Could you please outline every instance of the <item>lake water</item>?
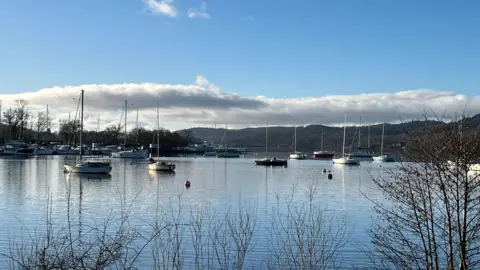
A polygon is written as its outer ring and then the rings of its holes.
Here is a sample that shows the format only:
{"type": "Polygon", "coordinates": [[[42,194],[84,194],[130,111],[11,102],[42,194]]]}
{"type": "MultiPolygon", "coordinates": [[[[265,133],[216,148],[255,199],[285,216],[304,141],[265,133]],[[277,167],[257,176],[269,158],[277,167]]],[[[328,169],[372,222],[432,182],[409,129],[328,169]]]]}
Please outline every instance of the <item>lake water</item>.
{"type": "MultiPolygon", "coordinates": [[[[73,224],[86,224],[101,223],[111,212],[116,213],[130,205],[130,214],[139,230],[148,230],[148,224],[159,218],[160,212],[165,216],[181,204],[181,219],[191,216],[190,211],[206,205],[210,212],[223,213],[228,209],[234,212],[241,207],[247,207],[254,214],[256,222],[251,249],[246,258],[245,267],[265,268],[266,258],[273,252],[269,246],[273,213],[282,214],[287,211],[285,205],[278,203],[291,193],[295,184],[294,204],[307,202],[307,192],[311,186],[317,189],[312,199],[316,204],[337,216],[345,215],[350,236],[347,244],[341,248],[341,266],[345,268],[364,266],[368,258],[358,250],[361,245],[370,245],[370,240],[366,232],[374,219],[372,204],[364,195],[372,199],[381,199],[381,195],[374,188],[371,178],[383,173],[395,164],[384,164],[380,167],[375,163],[362,161],[361,166],[349,167],[335,165],[330,161],[308,160],[290,160],[288,168],[255,166],[252,159],[182,158],[172,158],[177,167],[175,174],[149,172],[146,161],[113,159],[111,176],[100,178],[64,174],[62,168],[64,157],[50,156],[25,159],[0,159],[0,253],[8,253],[13,241],[25,236],[25,232],[45,231],[48,198],[51,197],[52,219],[59,225],[67,225],[67,211],[73,224]],[[329,180],[323,169],[331,170],[334,179],[329,180]],[[188,179],[192,187],[186,189],[183,182],[188,179]]],[[[185,254],[184,269],[192,269],[193,260],[191,255],[192,245],[187,238],[184,242],[183,250],[185,254]]],[[[136,266],[151,268],[152,248],[145,248],[136,266]]],[[[0,268],[8,267],[7,259],[0,259],[0,268]]]]}

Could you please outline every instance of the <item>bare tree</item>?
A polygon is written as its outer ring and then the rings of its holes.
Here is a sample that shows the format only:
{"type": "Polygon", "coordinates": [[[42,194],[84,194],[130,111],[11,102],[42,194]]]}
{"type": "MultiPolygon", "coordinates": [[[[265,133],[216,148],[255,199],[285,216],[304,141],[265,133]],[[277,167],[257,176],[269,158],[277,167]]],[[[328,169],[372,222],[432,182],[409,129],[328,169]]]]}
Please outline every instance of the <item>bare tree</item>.
{"type": "Polygon", "coordinates": [[[30,115],[28,111],[27,112],[28,101],[21,99],[20,100],[16,100],[17,106],[17,107],[14,111],[15,117],[16,117],[20,127],[20,139],[23,139],[24,135],[24,130],[27,125],[28,127],[28,122],[30,115]]]}
{"type": "Polygon", "coordinates": [[[9,129],[9,138],[10,140],[16,138],[18,126],[19,126],[19,120],[16,116],[15,111],[10,108],[4,112],[3,113],[3,122],[8,125],[9,129]]]}
{"type": "MultiPolygon", "coordinates": [[[[403,161],[397,169],[393,169],[385,176],[373,177],[373,181],[384,195],[384,202],[373,201],[380,220],[372,227],[370,232],[374,246],[374,253],[382,259],[376,262],[378,268],[427,269],[475,269],[479,267],[480,237],[480,184],[476,170],[480,151],[480,128],[468,126],[467,121],[463,118],[457,122],[443,123],[426,121],[424,127],[416,132],[406,134],[407,140],[407,152],[405,156],[416,163],[403,161]]],[[[446,117],[437,117],[439,121],[446,117]]]]}
{"type": "Polygon", "coordinates": [[[41,133],[47,130],[48,126],[48,120],[46,112],[40,111],[38,112],[37,113],[37,118],[35,122],[36,137],[36,141],[38,142],[40,134],[41,133]]]}

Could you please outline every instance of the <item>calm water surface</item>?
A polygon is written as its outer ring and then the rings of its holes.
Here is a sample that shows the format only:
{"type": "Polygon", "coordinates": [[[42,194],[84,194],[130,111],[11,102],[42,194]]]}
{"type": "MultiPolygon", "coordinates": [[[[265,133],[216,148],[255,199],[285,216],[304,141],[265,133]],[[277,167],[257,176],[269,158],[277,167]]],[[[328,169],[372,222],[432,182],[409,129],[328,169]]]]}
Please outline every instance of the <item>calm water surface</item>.
{"type": "MultiPolygon", "coordinates": [[[[70,198],[72,222],[89,222],[104,220],[110,211],[122,209],[122,205],[133,205],[131,214],[148,221],[154,220],[159,208],[169,208],[171,202],[180,200],[184,207],[193,207],[208,203],[210,208],[221,212],[230,206],[233,210],[246,202],[255,204],[258,217],[255,235],[256,242],[247,258],[255,266],[255,259],[264,256],[269,251],[262,242],[262,236],[268,234],[269,215],[276,204],[278,195],[284,196],[291,194],[294,184],[297,192],[294,198],[298,203],[306,199],[305,194],[311,184],[316,188],[315,201],[322,206],[346,215],[352,235],[348,246],[343,249],[343,263],[346,268],[363,265],[366,256],[357,251],[359,245],[364,244],[369,245],[370,240],[366,232],[374,219],[371,202],[365,198],[365,194],[374,199],[381,199],[381,195],[373,188],[371,177],[384,173],[386,169],[395,165],[364,162],[360,166],[348,167],[333,165],[331,161],[305,160],[301,161],[291,160],[288,168],[268,168],[255,166],[252,159],[183,158],[171,159],[176,163],[177,169],[175,174],[149,172],[146,161],[138,161],[113,159],[111,176],[102,178],[63,174],[63,157],[51,156],[26,159],[0,159],[0,213],[2,218],[0,222],[0,251],[4,253],[8,252],[11,241],[18,238],[26,229],[31,231],[44,229],[46,214],[47,199],[50,193],[52,204],[52,217],[58,223],[66,223],[70,187],[70,198]],[[332,171],[333,179],[328,181],[327,174],[321,173],[324,168],[332,171]],[[191,183],[191,188],[185,190],[183,183],[187,178],[191,183]]],[[[151,255],[142,256],[142,262],[146,266],[151,255]]]]}

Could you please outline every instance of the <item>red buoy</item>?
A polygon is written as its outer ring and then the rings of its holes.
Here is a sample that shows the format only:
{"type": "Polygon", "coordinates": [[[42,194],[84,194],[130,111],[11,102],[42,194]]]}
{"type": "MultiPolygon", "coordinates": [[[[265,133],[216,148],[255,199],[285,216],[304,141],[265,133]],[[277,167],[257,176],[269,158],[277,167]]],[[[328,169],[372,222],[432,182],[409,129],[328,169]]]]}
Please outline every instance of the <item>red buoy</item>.
{"type": "Polygon", "coordinates": [[[190,181],[186,180],[184,184],[185,186],[185,187],[189,188],[190,186],[190,181]]]}

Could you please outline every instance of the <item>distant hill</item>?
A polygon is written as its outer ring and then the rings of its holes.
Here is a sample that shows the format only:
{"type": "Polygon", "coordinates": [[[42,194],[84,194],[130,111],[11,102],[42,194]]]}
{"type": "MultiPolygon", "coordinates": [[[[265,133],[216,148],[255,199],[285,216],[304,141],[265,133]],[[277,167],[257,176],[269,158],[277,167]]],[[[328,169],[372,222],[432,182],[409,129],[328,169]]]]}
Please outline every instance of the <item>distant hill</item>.
{"type": "MultiPolygon", "coordinates": [[[[303,127],[297,127],[297,150],[308,153],[321,149],[321,135],[323,130],[324,138],[323,149],[338,152],[342,152],[343,132],[343,127],[333,127],[321,125],[310,125],[303,127]]],[[[227,145],[233,147],[245,147],[254,152],[263,152],[265,148],[265,127],[258,128],[229,129],[227,133],[227,145]]],[[[384,152],[394,153],[398,153],[401,149],[405,142],[404,136],[405,132],[412,132],[420,129],[427,123],[424,121],[412,121],[399,124],[385,124],[384,152]]],[[[271,126],[268,130],[269,151],[292,151],[293,147],[293,141],[294,127],[276,126],[271,126]]],[[[360,127],[361,140],[361,147],[368,147],[368,133],[370,133],[370,148],[376,152],[380,151],[382,128],[382,124],[377,125],[365,126],[360,127]]],[[[180,132],[190,132],[199,142],[206,141],[214,141],[216,145],[221,141],[226,129],[200,128],[191,128],[180,132]]],[[[358,126],[347,126],[346,147],[347,153],[352,146],[352,151],[356,150],[358,143],[358,126]]],[[[467,124],[472,125],[480,125],[480,113],[470,118],[466,119],[467,124]]],[[[429,121],[430,124],[439,125],[439,126],[447,124],[439,121],[429,121]]]]}

